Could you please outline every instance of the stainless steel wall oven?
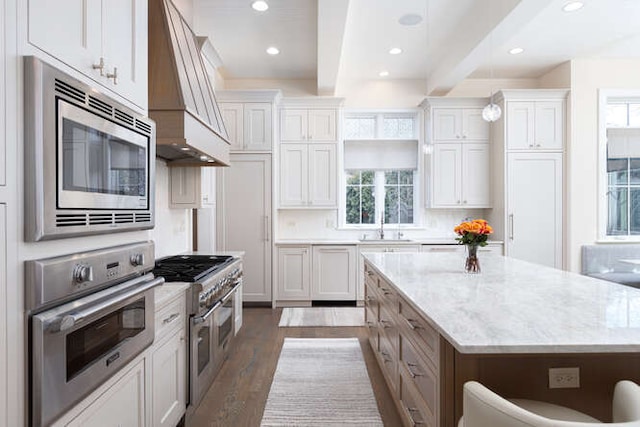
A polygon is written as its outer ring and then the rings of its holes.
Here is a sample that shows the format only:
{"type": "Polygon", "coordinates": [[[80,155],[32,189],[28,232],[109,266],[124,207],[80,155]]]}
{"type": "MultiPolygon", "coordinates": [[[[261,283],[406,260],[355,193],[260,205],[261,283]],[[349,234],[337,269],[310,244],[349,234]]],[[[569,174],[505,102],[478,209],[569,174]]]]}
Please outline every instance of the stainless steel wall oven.
{"type": "Polygon", "coordinates": [[[150,119],[140,115],[90,87],[33,57],[25,57],[25,238],[29,241],[138,229],[152,228],[154,224],[155,123],[150,119]]]}
{"type": "Polygon", "coordinates": [[[152,343],[154,338],[154,287],[163,283],[164,279],[155,277],[149,272],[153,267],[154,259],[153,243],[145,242],[85,253],[25,262],[29,324],[30,424],[34,426],[49,425],[98,387],[152,343]]]}

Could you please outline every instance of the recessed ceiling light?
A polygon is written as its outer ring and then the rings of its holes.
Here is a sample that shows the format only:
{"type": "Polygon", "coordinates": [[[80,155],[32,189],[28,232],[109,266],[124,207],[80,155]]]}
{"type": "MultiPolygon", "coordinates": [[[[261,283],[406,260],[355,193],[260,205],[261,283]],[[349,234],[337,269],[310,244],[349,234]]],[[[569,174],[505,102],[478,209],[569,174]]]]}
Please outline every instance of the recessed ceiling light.
{"type": "Polygon", "coordinates": [[[268,10],[269,6],[266,1],[262,0],[257,0],[253,2],[252,1],[251,7],[255,10],[261,12],[268,10]]]}
{"type": "Polygon", "coordinates": [[[380,77],[385,77],[389,75],[389,72],[387,71],[381,71],[379,74],[380,77]]]}
{"type": "Polygon", "coordinates": [[[584,5],[584,3],[580,1],[573,1],[565,4],[562,9],[566,12],[572,12],[581,9],[584,5]]]}
{"type": "Polygon", "coordinates": [[[389,50],[389,54],[393,55],[397,55],[403,52],[401,48],[394,47],[389,50]]]}
{"type": "Polygon", "coordinates": [[[204,155],[201,155],[199,158],[201,159],[199,160],[206,161],[208,160],[208,157],[204,155]]]}
{"type": "Polygon", "coordinates": [[[270,47],[265,51],[270,55],[278,55],[280,52],[278,48],[274,47],[270,47]]]}
{"type": "Polygon", "coordinates": [[[187,147],[186,147],[179,148],[183,151],[190,151],[190,148],[187,147]]]}
{"type": "Polygon", "coordinates": [[[520,47],[515,47],[517,48],[511,48],[513,49],[509,50],[509,53],[513,55],[517,55],[523,53],[524,51],[524,49],[520,47]]]}
{"type": "Polygon", "coordinates": [[[212,159],[208,159],[207,162],[212,163],[214,163],[216,161],[212,159]]]}
{"type": "Polygon", "coordinates": [[[422,22],[423,17],[417,14],[406,14],[401,17],[400,17],[398,21],[401,25],[408,26],[414,26],[422,22]]]}

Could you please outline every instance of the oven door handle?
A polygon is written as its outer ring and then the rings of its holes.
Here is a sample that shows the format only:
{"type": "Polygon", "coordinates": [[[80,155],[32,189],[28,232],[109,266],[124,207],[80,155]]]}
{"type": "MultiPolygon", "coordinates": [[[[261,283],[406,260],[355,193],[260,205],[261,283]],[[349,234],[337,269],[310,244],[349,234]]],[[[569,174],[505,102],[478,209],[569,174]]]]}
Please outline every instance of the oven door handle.
{"type": "Polygon", "coordinates": [[[71,313],[60,315],[50,320],[44,327],[47,332],[61,332],[72,328],[84,319],[101,311],[111,306],[164,283],[164,278],[160,277],[154,278],[150,280],[149,274],[133,281],[129,282],[129,287],[137,282],[143,282],[132,288],[117,294],[113,297],[99,302],[87,308],[71,313]]]}
{"type": "Polygon", "coordinates": [[[234,286],[221,301],[221,303],[224,303],[229,300],[242,283],[242,279],[239,279],[234,286]]]}
{"type": "Polygon", "coordinates": [[[211,315],[216,309],[222,305],[222,301],[218,301],[217,303],[204,314],[200,316],[195,316],[193,319],[193,323],[196,325],[202,323],[204,323],[211,315]]]}

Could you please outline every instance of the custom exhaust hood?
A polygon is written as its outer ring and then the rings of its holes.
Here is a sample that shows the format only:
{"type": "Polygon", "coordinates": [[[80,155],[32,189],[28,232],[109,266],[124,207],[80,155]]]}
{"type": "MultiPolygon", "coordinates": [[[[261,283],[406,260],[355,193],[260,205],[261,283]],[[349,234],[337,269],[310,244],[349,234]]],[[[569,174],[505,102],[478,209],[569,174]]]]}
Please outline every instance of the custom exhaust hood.
{"type": "Polygon", "coordinates": [[[202,60],[195,35],[175,6],[170,0],[150,0],[149,7],[149,115],[156,123],[157,146],[156,155],[167,160],[170,166],[228,166],[230,143],[214,93],[202,60]]]}

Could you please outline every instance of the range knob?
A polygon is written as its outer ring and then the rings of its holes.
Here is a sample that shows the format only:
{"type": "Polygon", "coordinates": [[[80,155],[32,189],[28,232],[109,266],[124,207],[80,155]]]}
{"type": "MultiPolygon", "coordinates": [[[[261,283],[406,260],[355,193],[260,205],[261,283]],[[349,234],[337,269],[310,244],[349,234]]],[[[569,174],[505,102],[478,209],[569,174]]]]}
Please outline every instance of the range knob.
{"type": "Polygon", "coordinates": [[[73,272],[73,280],[77,283],[82,283],[94,280],[93,279],[93,270],[92,266],[84,264],[79,264],[74,267],[73,272]]]}
{"type": "Polygon", "coordinates": [[[142,253],[139,253],[131,255],[130,260],[130,264],[135,267],[136,266],[141,266],[143,265],[145,260],[144,258],[144,254],[142,253]]]}

